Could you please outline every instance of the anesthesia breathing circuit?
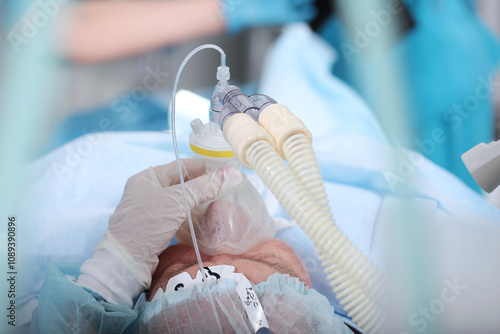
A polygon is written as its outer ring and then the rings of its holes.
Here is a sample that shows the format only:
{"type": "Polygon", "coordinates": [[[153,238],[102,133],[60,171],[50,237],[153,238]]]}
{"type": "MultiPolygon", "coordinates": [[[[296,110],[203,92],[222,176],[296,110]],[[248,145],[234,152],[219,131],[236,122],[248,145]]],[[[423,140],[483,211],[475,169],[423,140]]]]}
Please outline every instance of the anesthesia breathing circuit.
{"type": "MultiPolygon", "coordinates": [[[[188,55],[179,68],[174,85],[171,108],[171,128],[181,185],[184,192],[184,178],[177,147],[175,127],[175,95],[181,73],[188,60],[198,51],[209,48],[215,49],[221,53],[221,65],[217,69],[217,83],[211,101],[209,124],[204,124],[198,119],[191,122],[192,132],[190,138],[191,150],[207,159],[207,171],[228,165],[238,168],[242,165],[255,171],[285,209],[314,243],[324,270],[335,294],[343,307],[359,328],[370,334],[383,333],[383,315],[380,307],[382,292],[382,273],[342,232],[335,223],[327,197],[315,154],[312,147],[312,134],[303,123],[285,106],[278,103],[266,95],[246,95],[237,87],[229,84],[229,69],[226,65],[226,56],[223,50],[215,45],[207,44],[197,48],[188,55]]],[[[243,212],[252,207],[250,214],[235,214],[228,228],[221,227],[222,235],[228,236],[212,238],[203,231],[203,217],[214,203],[208,203],[204,207],[188,210],[188,218],[176,235],[179,242],[192,245],[196,252],[201,273],[207,278],[199,253],[199,249],[208,254],[232,253],[241,254],[258,243],[274,236],[275,226],[257,192],[244,177],[240,190],[226,196],[230,197],[227,202],[248,203],[236,208],[234,212],[243,212]],[[239,241],[249,239],[240,237],[245,233],[258,236],[242,245],[239,241]]],[[[186,208],[189,207],[184,193],[186,208]]]]}

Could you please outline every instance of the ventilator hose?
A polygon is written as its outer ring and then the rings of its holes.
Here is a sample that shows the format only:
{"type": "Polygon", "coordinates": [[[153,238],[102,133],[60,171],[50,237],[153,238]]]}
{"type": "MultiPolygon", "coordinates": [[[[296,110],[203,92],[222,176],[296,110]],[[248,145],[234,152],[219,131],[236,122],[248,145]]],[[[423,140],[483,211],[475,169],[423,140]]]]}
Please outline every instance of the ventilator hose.
{"type": "Polygon", "coordinates": [[[309,193],[309,198],[315,202],[326,211],[325,212],[330,213],[331,211],[324,187],[317,160],[310,141],[307,136],[301,133],[297,133],[289,137],[283,144],[283,151],[285,158],[289,163],[291,170],[302,184],[303,188],[309,193]]]}
{"type": "MultiPolygon", "coordinates": [[[[310,199],[314,201],[324,210],[324,214],[329,216],[333,219],[321,175],[319,167],[311,142],[307,136],[301,133],[297,133],[286,139],[283,145],[283,151],[292,171],[298,180],[302,183],[303,187],[308,193],[310,199]]],[[[382,283],[382,273],[363,255],[359,249],[354,245],[339,231],[331,241],[335,245],[339,245],[335,255],[340,257],[338,260],[340,265],[347,270],[346,274],[352,275],[361,287],[365,293],[378,302],[382,290],[380,286],[382,283]],[[345,264],[349,261],[349,265],[345,264]]],[[[320,235],[308,235],[314,240],[329,240],[320,235]]],[[[320,260],[329,263],[329,257],[324,254],[320,260]]],[[[337,279],[335,273],[328,275],[330,281],[337,279]]],[[[333,248],[325,247],[330,254],[333,248]]],[[[324,268],[329,268],[325,264],[324,268]]]]}
{"type": "MultiPolygon", "coordinates": [[[[257,140],[246,151],[246,160],[281,203],[286,210],[312,240],[319,254],[322,265],[340,302],[348,314],[363,331],[371,334],[382,333],[382,313],[380,309],[371,297],[376,294],[365,289],[373,285],[363,281],[366,287],[361,286],[355,278],[359,275],[372,275],[378,271],[368,261],[369,266],[360,260],[363,256],[342,233],[334,223],[331,213],[326,214],[325,203],[320,200],[322,196],[315,196],[321,205],[309,199],[309,193],[314,191],[313,187],[305,189],[275,150],[267,141],[257,140]]],[[[303,172],[306,176],[311,173],[303,172]]]]}

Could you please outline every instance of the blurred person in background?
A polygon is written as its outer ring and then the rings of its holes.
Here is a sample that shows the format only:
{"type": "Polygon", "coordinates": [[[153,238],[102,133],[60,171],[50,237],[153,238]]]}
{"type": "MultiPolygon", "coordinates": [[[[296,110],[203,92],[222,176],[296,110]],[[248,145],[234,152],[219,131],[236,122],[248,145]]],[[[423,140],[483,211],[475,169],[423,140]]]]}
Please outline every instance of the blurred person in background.
{"type": "MultiPolygon", "coordinates": [[[[84,134],[97,131],[161,131],[166,129],[168,122],[167,103],[158,91],[166,88],[173,79],[168,77],[175,66],[173,62],[176,58],[175,50],[160,55],[160,60],[147,66],[141,66],[139,78],[128,84],[131,76],[138,71],[134,63],[128,64],[118,72],[113,72],[113,61],[144,55],[169,47],[175,48],[196,39],[224,34],[235,35],[247,28],[283,25],[290,22],[307,21],[314,17],[316,11],[312,0],[259,0],[255,1],[239,0],[190,0],[100,1],[75,1],[65,6],[59,21],[59,38],[58,53],[70,62],[68,68],[80,68],[84,70],[73,79],[68,92],[64,118],[57,124],[42,152],[47,152],[84,134]],[[109,119],[114,124],[105,128],[100,125],[103,119],[109,119]],[[170,61],[166,64],[160,62],[166,58],[170,61]],[[140,91],[135,90],[137,83],[140,91]]],[[[233,73],[246,72],[249,65],[249,58],[237,59],[233,57],[232,64],[233,73]]],[[[203,89],[207,78],[199,75],[187,87],[203,89]]]]}
{"type": "Polygon", "coordinates": [[[234,34],[248,27],[257,26],[271,26],[312,19],[315,13],[313,0],[260,0],[254,1],[232,0],[184,0],[162,1],[146,0],[148,1],[89,1],[78,3],[68,10],[64,23],[67,33],[62,41],[61,49],[64,55],[77,62],[99,62],[142,53],[159,48],[188,41],[192,39],[219,34],[225,31],[234,34]]]}

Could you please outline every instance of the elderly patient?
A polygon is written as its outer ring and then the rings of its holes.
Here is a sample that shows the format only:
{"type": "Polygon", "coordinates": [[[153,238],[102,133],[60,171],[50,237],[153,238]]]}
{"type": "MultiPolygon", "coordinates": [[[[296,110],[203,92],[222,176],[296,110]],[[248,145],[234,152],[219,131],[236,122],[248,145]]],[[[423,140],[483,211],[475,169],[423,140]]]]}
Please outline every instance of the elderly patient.
{"type": "MultiPolygon", "coordinates": [[[[145,332],[158,333],[220,333],[214,313],[215,308],[224,333],[253,333],[254,329],[236,290],[237,281],[222,277],[206,285],[200,282],[179,290],[165,291],[170,278],[186,272],[194,279],[199,271],[194,248],[180,244],[167,247],[187,215],[177,169],[177,163],[173,163],[148,169],[128,179],[122,199],[110,219],[108,229],[94,251],[94,256],[81,265],[62,263],[51,266],[39,295],[39,304],[33,315],[32,332],[125,333],[145,332]],[[165,293],[155,297],[160,287],[165,293]]],[[[230,265],[249,280],[261,304],[271,332],[276,333],[352,333],[334,313],[327,299],[312,288],[309,276],[301,260],[288,244],[282,241],[273,239],[261,243],[240,255],[220,254],[211,256],[201,253],[204,266],[230,265]]],[[[241,182],[242,174],[233,168],[225,167],[206,174],[204,159],[182,160],[188,204],[191,209],[199,204],[216,199],[219,195],[241,182]]]]}

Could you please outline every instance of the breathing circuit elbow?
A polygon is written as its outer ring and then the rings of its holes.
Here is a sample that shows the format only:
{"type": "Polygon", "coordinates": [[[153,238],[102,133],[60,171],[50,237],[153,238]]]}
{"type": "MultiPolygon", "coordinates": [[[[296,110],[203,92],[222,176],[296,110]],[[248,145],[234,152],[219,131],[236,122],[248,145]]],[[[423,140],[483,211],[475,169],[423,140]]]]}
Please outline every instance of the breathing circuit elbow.
{"type": "Polygon", "coordinates": [[[283,150],[286,140],[295,134],[304,134],[312,143],[312,134],[302,121],[291,112],[286,106],[279,104],[273,104],[264,108],[259,115],[259,123],[273,138],[276,144],[276,148],[281,157],[286,158],[283,150]]]}
{"type": "MultiPolygon", "coordinates": [[[[277,103],[275,100],[265,95],[259,94],[248,96],[235,86],[228,86],[219,93],[219,99],[223,106],[220,115],[219,124],[224,133],[224,127],[227,121],[233,116],[239,113],[247,114],[264,129],[273,139],[273,146],[277,148],[279,154],[284,158],[283,146],[286,140],[296,133],[304,134],[312,143],[312,136],[310,132],[301,120],[297,117],[286,107],[277,103]]],[[[235,133],[231,130],[228,130],[236,137],[239,132],[235,133]]],[[[253,141],[258,138],[252,135],[253,141]]],[[[225,138],[230,143],[232,142],[225,138]]]]}

